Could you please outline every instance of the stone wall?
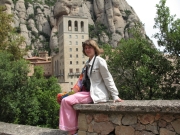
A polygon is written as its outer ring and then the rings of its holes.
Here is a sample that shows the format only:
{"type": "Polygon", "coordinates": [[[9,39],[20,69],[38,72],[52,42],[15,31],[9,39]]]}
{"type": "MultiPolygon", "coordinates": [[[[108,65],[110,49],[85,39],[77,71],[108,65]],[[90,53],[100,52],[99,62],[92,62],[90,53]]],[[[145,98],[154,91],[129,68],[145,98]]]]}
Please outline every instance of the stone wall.
{"type": "Polygon", "coordinates": [[[169,101],[165,100],[155,100],[141,101],[127,100],[121,103],[112,103],[112,102],[97,104],[78,104],[74,106],[75,109],[80,111],[78,119],[78,125],[79,129],[78,131],[78,135],[135,135],[180,135],[180,100],[173,100],[169,101]]]}
{"type": "MultiPolygon", "coordinates": [[[[79,110],[78,125],[79,129],[78,131],[78,135],[180,135],[180,100],[126,100],[122,102],[114,103],[110,101],[106,103],[94,104],[78,104],[74,105],[74,109],[79,110]]],[[[8,123],[0,122],[0,135],[67,135],[67,132],[56,129],[51,129],[32,126],[12,124],[8,123]]]]}

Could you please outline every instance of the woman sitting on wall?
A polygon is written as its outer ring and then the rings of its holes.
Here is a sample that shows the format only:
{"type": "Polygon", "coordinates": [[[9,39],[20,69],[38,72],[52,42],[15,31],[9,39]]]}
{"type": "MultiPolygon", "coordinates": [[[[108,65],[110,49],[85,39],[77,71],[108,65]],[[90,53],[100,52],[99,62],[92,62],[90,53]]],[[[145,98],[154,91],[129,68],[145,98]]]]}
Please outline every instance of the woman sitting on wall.
{"type": "Polygon", "coordinates": [[[76,104],[84,104],[93,102],[94,103],[106,102],[108,101],[110,96],[109,94],[110,92],[112,99],[113,97],[114,102],[119,102],[123,101],[118,97],[118,93],[119,94],[112,77],[107,67],[106,61],[102,58],[98,56],[101,52],[97,44],[94,40],[87,40],[82,44],[84,56],[85,55],[90,58],[89,59],[85,65],[83,69],[82,73],[79,78],[78,81],[71,92],[65,94],[59,93],[57,97],[58,103],[61,104],[60,111],[60,115],[59,128],[62,130],[68,131],[70,135],[71,134],[75,134],[77,131],[78,127],[78,115],[77,111],[73,109],[73,105],[76,104]]]}

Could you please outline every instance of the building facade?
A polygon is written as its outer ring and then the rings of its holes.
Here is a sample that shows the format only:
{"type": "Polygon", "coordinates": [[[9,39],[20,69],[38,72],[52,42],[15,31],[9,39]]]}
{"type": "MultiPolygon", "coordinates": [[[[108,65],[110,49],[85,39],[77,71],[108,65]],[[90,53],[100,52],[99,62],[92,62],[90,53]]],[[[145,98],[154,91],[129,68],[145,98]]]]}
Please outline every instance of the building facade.
{"type": "Polygon", "coordinates": [[[28,76],[33,76],[34,72],[34,67],[37,66],[41,66],[43,68],[44,72],[44,76],[48,78],[52,76],[52,66],[51,57],[48,56],[48,52],[44,51],[40,52],[39,53],[39,57],[36,57],[26,58],[26,60],[30,61],[29,69],[30,71],[28,74],[28,76]]]}
{"type": "Polygon", "coordinates": [[[88,18],[84,17],[74,16],[62,16],[58,21],[57,19],[58,27],[58,40],[59,52],[57,55],[53,56],[53,75],[57,77],[59,82],[62,87],[62,91],[70,91],[74,85],[77,81],[78,78],[85,63],[88,59],[82,52],[82,44],[85,40],[89,39],[88,22],[88,18]]]}

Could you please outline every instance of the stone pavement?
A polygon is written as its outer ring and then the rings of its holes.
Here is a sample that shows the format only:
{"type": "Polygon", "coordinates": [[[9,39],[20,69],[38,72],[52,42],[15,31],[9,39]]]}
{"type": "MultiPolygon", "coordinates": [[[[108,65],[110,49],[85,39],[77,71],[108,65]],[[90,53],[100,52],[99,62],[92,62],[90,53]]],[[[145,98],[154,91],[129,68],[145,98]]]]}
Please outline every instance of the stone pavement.
{"type": "Polygon", "coordinates": [[[66,135],[68,134],[64,131],[62,131],[58,129],[43,128],[34,126],[24,125],[12,124],[8,123],[0,122],[0,135],[66,135]]]}

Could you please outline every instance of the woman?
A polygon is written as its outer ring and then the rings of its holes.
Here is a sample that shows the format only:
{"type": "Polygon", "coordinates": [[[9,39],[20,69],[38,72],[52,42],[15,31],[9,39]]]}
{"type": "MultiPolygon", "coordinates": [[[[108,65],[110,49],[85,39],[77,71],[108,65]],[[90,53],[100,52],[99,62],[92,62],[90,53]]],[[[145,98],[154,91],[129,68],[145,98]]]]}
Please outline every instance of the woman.
{"type": "Polygon", "coordinates": [[[80,77],[77,83],[74,87],[72,92],[69,94],[73,94],[62,99],[61,103],[60,114],[60,121],[59,128],[62,130],[68,131],[70,135],[71,134],[75,134],[77,131],[77,123],[78,119],[77,118],[78,114],[76,110],[73,109],[73,105],[79,103],[84,104],[93,102],[94,103],[107,102],[109,99],[109,91],[111,94],[112,99],[113,97],[114,102],[119,102],[123,101],[118,97],[118,91],[116,87],[112,77],[109,71],[108,70],[107,65],[105,60],[99,56],[98,56],[101,52],[97,44],[94,40],[86,40],[83,44],[83,54],[90,58],[86,64],[85,68],[83,68],[83,73],[80,77]],[[86,72],[90,80],[90,90],[84,89],[82,92],[82,88],[84,88],[82,84],[83,81],[86,77],[86,72]]]}

